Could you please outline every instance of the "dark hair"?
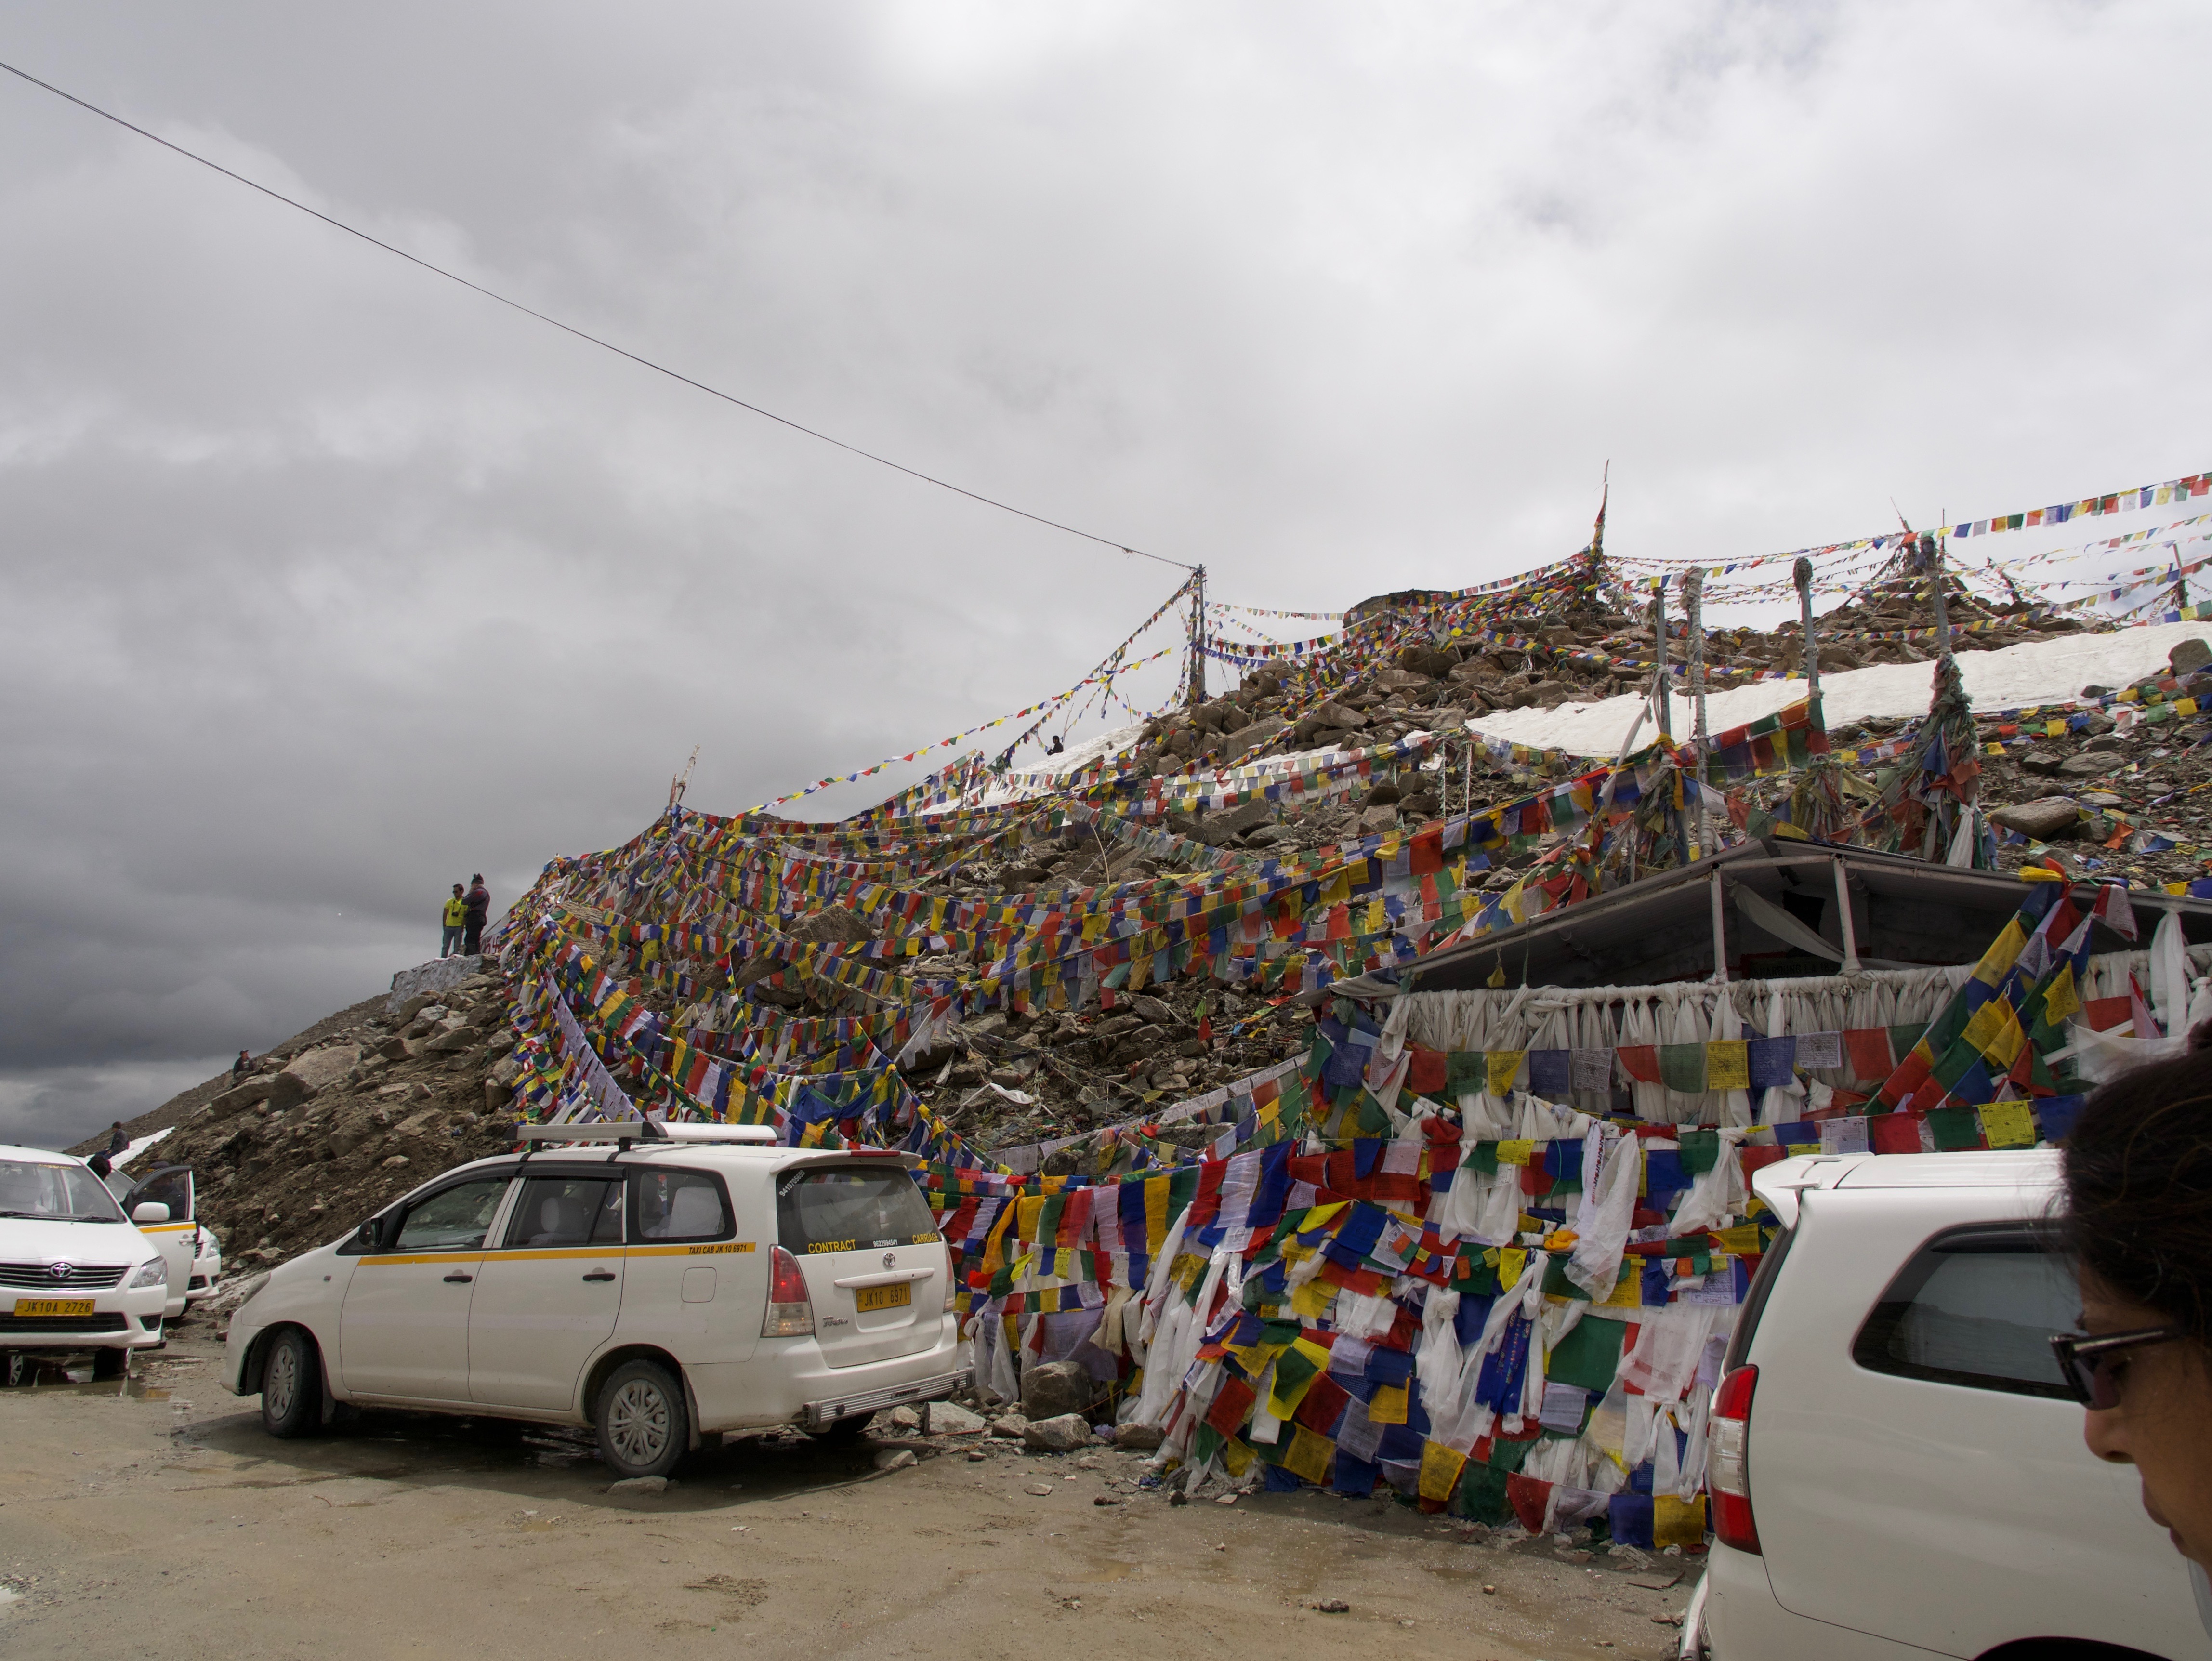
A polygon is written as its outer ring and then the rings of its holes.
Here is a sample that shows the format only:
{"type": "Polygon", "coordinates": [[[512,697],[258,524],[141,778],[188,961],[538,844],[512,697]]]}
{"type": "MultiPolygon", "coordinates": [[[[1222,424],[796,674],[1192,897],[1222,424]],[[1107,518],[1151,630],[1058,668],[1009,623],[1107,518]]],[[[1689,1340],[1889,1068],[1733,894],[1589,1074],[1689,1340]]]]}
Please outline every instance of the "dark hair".
{"type": "Polygon", "coordinates": [[[2114,1293],[2155,1310],[2203,1342],[2212,1341],[2212,1022],[2193,1032],[2190,1053],[2131,1070],[2102,1086],[2088,1100],[2064,1143],[2065,1235],[2079,1262],[2114,1293]]]}

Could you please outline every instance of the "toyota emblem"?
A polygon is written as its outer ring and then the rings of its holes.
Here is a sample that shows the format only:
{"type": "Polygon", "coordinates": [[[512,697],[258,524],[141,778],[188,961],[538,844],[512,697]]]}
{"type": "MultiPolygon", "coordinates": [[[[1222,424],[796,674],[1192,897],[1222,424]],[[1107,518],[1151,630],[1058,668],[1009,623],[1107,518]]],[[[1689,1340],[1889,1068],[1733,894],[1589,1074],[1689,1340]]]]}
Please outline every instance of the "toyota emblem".
{"type": "Polygon", "coordinates": [[[55,1280],[65,1281],[70,1278],[74,1273],[73,1265],[66,1261],[52,1263],[47,1273],[55,1280]]]}
{"type": "Polygon", "coordinates": [[[886,1252],[883,1259],[883,1268],[887,1270],[894,1269],[896,1265],[896,1260],[895,1254],[886,1252]]]}

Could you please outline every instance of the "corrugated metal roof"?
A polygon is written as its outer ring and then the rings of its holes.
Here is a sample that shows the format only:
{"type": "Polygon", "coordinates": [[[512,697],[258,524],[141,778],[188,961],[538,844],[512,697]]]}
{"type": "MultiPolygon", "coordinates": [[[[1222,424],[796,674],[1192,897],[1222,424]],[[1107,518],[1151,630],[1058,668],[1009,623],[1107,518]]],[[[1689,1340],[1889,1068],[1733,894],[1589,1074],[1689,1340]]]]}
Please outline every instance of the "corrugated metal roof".
{"type": "MultiPolygon", "coordinates": [[[[1501,969],[1508,984],[1563,986],[1646,984],[1711,977],[1714,969],[1712,891],[1717,875],[1723,898],[1722,927],[1730,977],[1773,977],[1838,972],[1845,943],[1839,891],[1849,894],[1851,943],[1862,968],[1973,962],[2020,906],[2025,885],[2015,875],[1955,868],[1866,849],[1770,838],[1559,910],[1533,921],[1446,948],[1398,970],[1335,983],[1328,991],[1352,995],[1394,989],[1449,990],[1482,987],[1501,969]],[[1815,936],[1837,957],[1811,950],[1815,936]]],[[[2134,943],[2100,922],[2092,949],[2100,952],[2142,947],[2164,910],[2178,911],[2191,944],[2212,943],[2212,902],[2130,888],[2142,936],[2134,943]]],[[[2096,884],[2071,885],[2084,910],[2094,901],[2096,884]]]]}

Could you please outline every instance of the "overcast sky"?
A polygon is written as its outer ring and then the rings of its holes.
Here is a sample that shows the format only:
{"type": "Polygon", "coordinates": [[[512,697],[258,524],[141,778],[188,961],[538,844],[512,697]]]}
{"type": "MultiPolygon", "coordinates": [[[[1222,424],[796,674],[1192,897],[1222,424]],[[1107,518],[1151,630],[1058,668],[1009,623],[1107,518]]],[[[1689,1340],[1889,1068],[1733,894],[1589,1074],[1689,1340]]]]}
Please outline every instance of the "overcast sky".
{"type": "MultiPolygon", "coordinates": [[[[1989,514],[2205,466],[2207,9],[2172,4],[18,4],[0,19],[0,57],[336,216],[751,401],[1038,513],[1209,569],[1220,599],[1330,610],[1387,587],[1480,581],[1580,546],[1609,457],[1617,550],[1741,556],[1883,530],[1893,514],[1989,514]]],[[[619,843],[647,823],[695,743],[694,806],[728,812],[986,720],[1073,682],[1173,588],[1181,573],[976,506],[722,405],[447,283],[18,82],[0,76],[0,1139],[62,1143],[276,1041],[432,953],[446,885],[482,868],[503,906],[550,856],[619,843]]],[[[921,770],[815,800],[842,814],[921,770]]]]}

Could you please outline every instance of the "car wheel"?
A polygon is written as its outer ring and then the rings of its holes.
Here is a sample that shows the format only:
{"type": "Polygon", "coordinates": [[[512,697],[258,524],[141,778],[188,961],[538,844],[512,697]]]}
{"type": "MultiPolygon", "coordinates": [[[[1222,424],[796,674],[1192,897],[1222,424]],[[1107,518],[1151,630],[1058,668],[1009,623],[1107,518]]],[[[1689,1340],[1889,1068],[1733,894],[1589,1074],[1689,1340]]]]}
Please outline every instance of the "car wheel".
{"type": "Polygon", "coordinates": [[[111,1381],[125,1378],[128,1373],[130,1353],[127,1348],[110,1347],[95,1349],[93,1354],[91,1377],[94,1381],[111,1381]]]}
{"type": "Polygon", "coordinates": [[[872,1414],[863,1413],[840,1419],[820,1429],[809,1433],[813,1439],[835,1445],[848,1446],[860,1441],[863,1433],[872,1420],[872,1414]]]}
{"type": "Polygon", "coordinates": [[[668,1475],[688,1448],[690,1426],[683,1385],[666,1368],[657,1362],[641,1360],[625,1363],[611,1372],[599,1390],[595,1415],[599,1451],[605,1463],[623,1479],[668,1475]]]}
{"type": "Polygon", "coordinates": [[[287,1439],[313,1435],[322,1428],[322,1385],[319,1350],[311,1338],[299,1328],[286,1328],[273,1337],[263,1369],[261,1414],[264,1427],[270,1435],[287,1439]]]}

